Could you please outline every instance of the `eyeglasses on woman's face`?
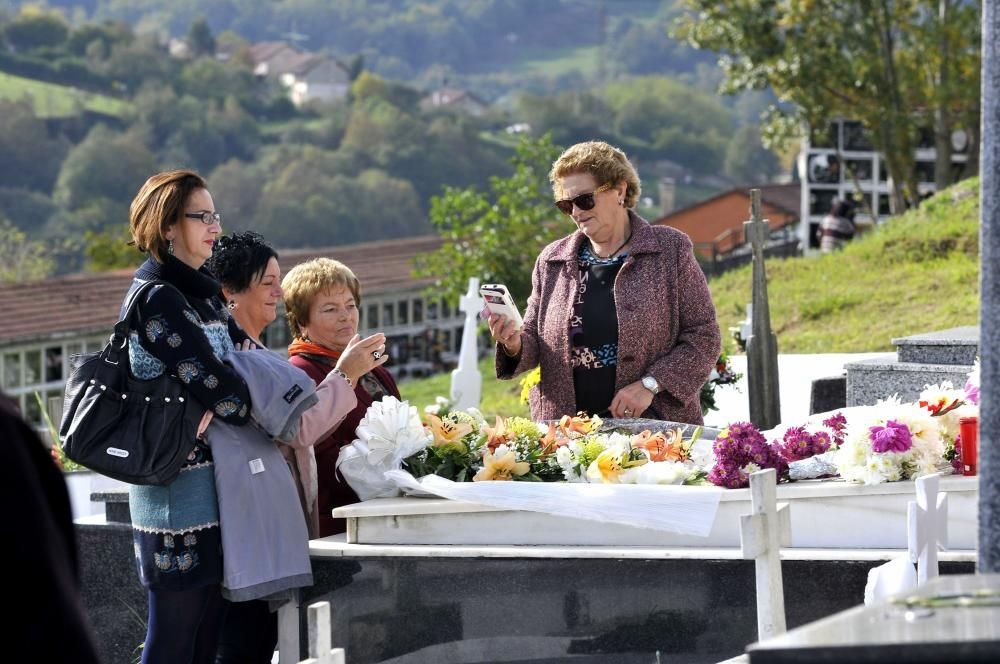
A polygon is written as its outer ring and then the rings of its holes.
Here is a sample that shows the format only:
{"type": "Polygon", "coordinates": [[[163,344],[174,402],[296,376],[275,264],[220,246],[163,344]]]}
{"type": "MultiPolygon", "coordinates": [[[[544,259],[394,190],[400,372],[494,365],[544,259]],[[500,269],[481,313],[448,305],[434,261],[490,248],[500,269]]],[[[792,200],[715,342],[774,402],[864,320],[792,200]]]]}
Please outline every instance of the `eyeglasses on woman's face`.
{"type": "Polygon", "coordinates": [[[199,212],[184,213],[184,216],[188,218],[197,219],[206,225],[217,224],[221,224],[221,214],[218,212],[203,211],[199,212]]]}
{"type": "Polygon", "coordinates": [[[571,215],[575,205],[579,210],[588,211],[594,208],[596,204],[595,195],[608,190],[612,188],[612,183],[606,183],[592,192],[581,194],[571,199],[564,199],[555,201],[554,205],[562,212],[567,215],[571,215]]]}

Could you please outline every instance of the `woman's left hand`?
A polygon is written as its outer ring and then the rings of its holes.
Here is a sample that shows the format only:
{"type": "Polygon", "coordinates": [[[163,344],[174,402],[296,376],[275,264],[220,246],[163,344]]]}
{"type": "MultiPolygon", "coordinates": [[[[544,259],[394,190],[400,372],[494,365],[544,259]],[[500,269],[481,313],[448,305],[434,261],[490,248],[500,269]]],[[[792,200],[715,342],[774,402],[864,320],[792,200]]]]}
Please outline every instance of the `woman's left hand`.
{"type": "Polygon", "coordinates": [[[621,389],[613,398],[610,408],[611,415],[615,418],[639,418],[649,407],[654,397],[653,393],[642,385],[641,381],[637,381],[621,389]]]}

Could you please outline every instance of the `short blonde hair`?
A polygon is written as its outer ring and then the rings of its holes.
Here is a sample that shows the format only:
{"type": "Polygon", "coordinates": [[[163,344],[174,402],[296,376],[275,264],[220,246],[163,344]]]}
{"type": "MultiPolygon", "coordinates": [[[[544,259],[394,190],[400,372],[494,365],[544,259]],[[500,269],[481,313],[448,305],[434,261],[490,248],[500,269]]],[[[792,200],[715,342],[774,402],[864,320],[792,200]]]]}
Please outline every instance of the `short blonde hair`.
{"type": "Polygon", "coordinates": [[[590,141],[573,145],[562,153],[553,164],[549,176],[556,200],[563,197],[559,180],[566,176],[581,173],[588,173],[594,177],[599,187],[609,183],[614,187],[624,180],[627,185],[624,201],[625,208],[633,208],[638,201],[641,191],[641,184],[636,170],[623,151],[602,141],[590,141]]]}
{"type": "Polygon", "coordinates": [[[130,214],[129,225],[133,243],[140,251],[147,252],[158,262],[163,263],[167,254],[168,242],[165,236],[169,228],[183,219],[184,208],[190,195],[198,189],[208,189],[205,180],[196,172],[188,170],[174,170],[153,175],[144,183],[130,205],[130,214]]]}
{"type": "Polygon", "coordinates": [[[338,261],[327,258],[317,258],[297,265],[291,269],[282,280],[283,299],[286,310],[286,315],[293,337],[302,338],[302,327],[309,325],[309,308],[318,294],[326,292],[338,285],[349,289],[356,303],[360,308],[361,300],[360,282],[350,268],[338,261]]]}

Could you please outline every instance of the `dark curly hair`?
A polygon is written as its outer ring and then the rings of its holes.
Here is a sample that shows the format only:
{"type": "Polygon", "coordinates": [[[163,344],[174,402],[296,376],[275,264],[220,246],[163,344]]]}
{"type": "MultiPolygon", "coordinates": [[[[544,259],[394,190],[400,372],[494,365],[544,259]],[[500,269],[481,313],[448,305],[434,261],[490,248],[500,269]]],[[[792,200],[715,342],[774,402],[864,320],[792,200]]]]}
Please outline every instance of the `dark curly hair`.
{"type": "Polygon", "coordinates": [[[250,231],[246,231],[219,237],[214,246],[211,258],[207,261],[206,266],[222,283],[227,290],[234,293],[242,293],[255,281],[261,279],[271,258],[278,259],[278,254],[264,239],[260,234],[250,231]]]}

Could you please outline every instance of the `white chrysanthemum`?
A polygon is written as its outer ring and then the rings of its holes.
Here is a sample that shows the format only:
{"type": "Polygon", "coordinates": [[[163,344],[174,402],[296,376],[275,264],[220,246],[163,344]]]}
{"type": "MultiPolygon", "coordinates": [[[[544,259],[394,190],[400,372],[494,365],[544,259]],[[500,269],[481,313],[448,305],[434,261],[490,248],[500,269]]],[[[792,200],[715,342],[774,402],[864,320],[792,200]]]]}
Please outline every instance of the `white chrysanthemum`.
{"type": "Polygon", "coordinates": [[[561,446],[556,450],[555,457],[559,466],[565,469],[572,466],[574,462],[574,455],[568,446],[561,446]]]}
{"type": "MultiPolygon", "coordinates": [[[[357,439],[364,443],[367,448],[367,459],[369,464],[377,466],[389,464],[396,467],[404,459],[424,449],[430,443],[430,436],[421,423],[415,407],[410,406],[406,401],[401,401],[391,396],[386,396],[380,401],[374,402],[368,409],[356,430],[357,439]]],[[[394,469],[385,466],[385,470],[394,469]]]]}
{"type": "Polygon", "coordinates": [[[682,463],[665,461],[648,463],[637,467],[627,469],[620,474],[619,482],[625,484],[646,484],[679,485],[684,483],[694,472],[694,468],[682,463]]]}
{"type": "MultiPolygon", "coordinates": [[[[616,431],[609,434],[606,438],[605,448],[615,447],[624,450],[625,447],[631,443],[631,436],[616,431]]],[[[596,437],[599,439],[603,437],[596,437]]]]}
{"type": "Polygon", "coordinates": [[[925,409],[916,404],[911,403],[898,405],[886,419],[891,419],[906,425],[912,435],[913,447],[917,457],[941,457],[944,452],[941,429],[938,421],[942,418],[935,418],[925,409]]]}

